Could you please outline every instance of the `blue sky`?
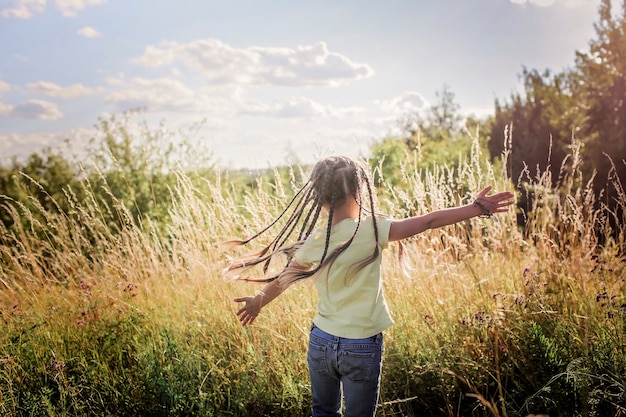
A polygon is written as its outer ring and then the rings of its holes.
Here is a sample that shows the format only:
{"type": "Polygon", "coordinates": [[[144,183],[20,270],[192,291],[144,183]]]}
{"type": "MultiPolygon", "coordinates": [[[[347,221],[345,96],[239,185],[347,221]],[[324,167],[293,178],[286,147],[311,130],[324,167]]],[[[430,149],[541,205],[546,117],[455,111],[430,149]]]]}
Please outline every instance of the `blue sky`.
{"type": "Polygon", "coordinates": [[[301,163],[329,154],[340,153],[354,156],[366,154],[372,142],[394,132],[403,116],[426,109],[445,85],[453,92],[462,112],[479,116],[492,113],[495,99],[507,100],[513,91],[522,91],[519,77],[523,68],[558,71],[574,65],[575,51],[586,51],[593,36],[600,0],[329,0],[309,1],[279,0],[216,1],[206,0],[0,0],[0,164],[13,155],[23,157],[46,146],[59,147],[68,139],[77,154],[94,135],[98,118],[142,106],[145,118],[151,122],[163,121],[167,129],[184,131],[202,120],[202,128],[193,138],[199,152],[211,152],[213,160],[223,167],[265,167],[291,161],[288,155],[295,155],[301,163]]]}

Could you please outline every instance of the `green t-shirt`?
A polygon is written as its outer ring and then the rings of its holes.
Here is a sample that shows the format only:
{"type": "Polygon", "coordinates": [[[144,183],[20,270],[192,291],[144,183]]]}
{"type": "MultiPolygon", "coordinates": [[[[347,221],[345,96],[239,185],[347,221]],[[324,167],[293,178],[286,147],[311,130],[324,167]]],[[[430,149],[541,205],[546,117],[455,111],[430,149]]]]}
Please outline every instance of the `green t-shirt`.
{"type": "MultiPolygon", "coordinates": [[[[387,218],[377,218],[378,242],[381,252],[376,260],[349,277],[347,273],[350,267],[362,260],[368,258],[374,251],[375,239],[372,218],[367,216],[362,221],[352,243],[336,260],[328,270],[323,270],[314,277],[319,299],[317,313],[313,321],[315,325],[326,332],[339,337],[352,338],[366,338],[378,334],[393,324],[383,292],[381,272],[382,249],[387,248],[390,227],[392,220],[387,218]]],[[[325,228],[317,230],[308,237],[303,245],[296,253],[294,259],[300,265],[308,267],[318,264],[323,253],[326,237],[325,228]]],[[[347,240],[353,235],[357,225],[357,219],[344,219],[332,227],[328,255],[336,247],[347,240]]]]}

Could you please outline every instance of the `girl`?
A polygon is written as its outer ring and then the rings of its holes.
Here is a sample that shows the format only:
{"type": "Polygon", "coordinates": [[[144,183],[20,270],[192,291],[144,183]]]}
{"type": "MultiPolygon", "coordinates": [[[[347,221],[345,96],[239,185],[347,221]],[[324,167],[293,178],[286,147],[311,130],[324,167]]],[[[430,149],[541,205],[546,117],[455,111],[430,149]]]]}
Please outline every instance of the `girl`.
{"type": "Polygon", "coordinates": [[[267,272],[270,262],[280,254],[286,256],[287,264],[278,274],[265,279],[237,278],[249,281],[268,282],[258,295],[235,298],[235,302],[244,303],[237,313],[243,326],[253,324],[263,307],[280,295],[290,284],[303,278],[314,277],[318,296],[317,312],[311,327],[307,357],[312,391],[312,416],[341,416],[342,394],[345,405],[345,417],[374,416],[378,402],[383,346],[382,332],[393,323],[383,293],[381,277],[381,252],[389,242],[403,239],[430,229],[452,224],[477,216],[505,212],[512,203],[513,193],[503,192],[487,196],[492,187],[483,189],[472,204],[433,212],[396,221],[376,214],[372,181],[366,165],[347,157],[333,156],[321,160],[315,165],[308,180],[277,219],[267,227],[245,241],[231,241],[230,244],[246,244],[268,230],[294,206],[293,210],[285,225],[268,245],[258,253],[234,261],[229,267],[229,271],[245,270],[255,265],[263,264],[263,271],[267,272]],[[320,228],[315,228],[323,208],[327,213],[327,224],[320,228]],[[290,237],[297,231],[295,241],[289,242],[290,237]]]}

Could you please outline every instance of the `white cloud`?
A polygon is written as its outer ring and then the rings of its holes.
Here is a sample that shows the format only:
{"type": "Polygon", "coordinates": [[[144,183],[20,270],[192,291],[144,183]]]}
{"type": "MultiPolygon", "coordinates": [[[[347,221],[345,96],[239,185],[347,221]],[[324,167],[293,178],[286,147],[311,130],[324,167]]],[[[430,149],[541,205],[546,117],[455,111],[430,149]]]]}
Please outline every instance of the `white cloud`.
{"type": "Polygon", "coordinates": [[[34,153],[39,153],[46,148],[62,151],[66,157],[71,158],[75,156],[78,161],[85,161],[85,151],[90,139],[94,137],[96,131],[92,129],[76,128],[68,131],[60,132],[40,132],[24,134],[13,133],[7,134],[0,134],[0,153],[6,160],[0,159],[0,165],[6,162],[10,162],[11,158],[15,157],[19,159],[23,159],[34,153]]]}
{"type": "Polygon", "coordinates": [[[109,85],[114,86],[123,86],[125,83],[125,75],[124,73],[120,73],[117,77],[107,77],[106,80],[109,85]]]}
{"type": "Polygon", "coordinates": [[[89,39],[98,38],[102,37],[102,33],[91,27],[89,25],[78,30],[77,33],[82,36],[89,39]]]}
{"type": "Polygon", "coordinates": [[[87,7],[93,5],[100,5],[106,3],[107,0],[54,0],[58,8],[65,17],[75,17],[79,11],[81,11],[87,7]]]}
{"type": "Polygon", "coordinates": [[[18,0],[13,2],[14,3],[14,7],[7,8],[2,10],[0,14],[6,18],[12,17],[22,19],[29,19],[33,17],[35,13],[41,13],[45,10],[46,0],[18,0]]]}
{"type": "MultiPolygon", "coordinates": [[[[22,19],[30,19],[36,14],[45,12],[47,0],[12,0],[13,7],[3,9],[0,13],[2,17],[8,18],[12,17],[22,19]]],[[[80,11],[91,5],[98,5],[106,3],[107,0],[54,0],[57,7],[65,17],[75,17],[79,11],[80,11]]]]}
{"type": "Polygon", "coordinates": [[[8,91],[11,89],[11,86],[7,83],[0,80],[0,93],[8,91]]]}
{"type": "Polygon", "coordinates": [[[151,79],[139,78],[134,78],[130,83],[126,83],[123,79],[113,79],[109,81],[112,84],[123,88],[108,95],[105,99],[107,102],[115,104],[124,110],[131,108],[144,107],[152,111],[176,110],[183,111],[201,111],[206,104],[204,97],[177,80],[168,78],[151,79]]]}
{"type": "Polygon", "coordinates": [[[44,133],[23,134],[11,133],[9,134],[0,134],[0,155],[7,160],[0,159],[0,165],[10,161],[10,158],[17,157],[19,159],[23,159],[33,152],[37,152],[53,143],[51,135],[44,133]]]}
{"type": "Polygon", "coordinates": [[[1,102],[0,103],[0,116],[8,116],[10,115],[12,110],[13,110],[13,106],[8,105],[1,102]]]}
{"type": "Polygon", "coordinates": [[[181,63],[188,68],[196,71],[208,81],[215,84],[266,85],[309,86],[337,85],[358,79],[373,76],[374,70],[366,64],[359,64],[338,53],[329,51],[325,43],[321,42],[312,46],[301,46],[294,49],[263,47],[235,48],[217,39],[203,39],[184,44],[170,41],[164,42],[159,46],[148,46],[142,56],[134,61],[153,67],[161,67],[181,63]]]}
{"type": "MultiPolygon", "coordinates": [[[[56,134],[41,132],[37,133],[27,134],[19,134],[15,133],[7,134],[0,134],[0,154],[7,158],[14,157],[24,158],[33,153],[38,152],[47,147],[55,148],[63,142],[58,139],[56,134]]],[[[0,164],[5,161],[0,160],[0,164]]]]}
{"type": "Polygon", "coordinates": [[[45,81],[39,81],[37,82],[27,84],[27,87],[30,91],[52,97],[67,98],[74,98],[82,96],[94,95],[98,90],[97,89],[85,86],[79,83],[70,85],[65,87],[62,87],[54,83],[45,81]]]}
{"type": "Polygon", "coordinates": [[[242,102],[243,108],[240,114],[284,118],[306,118],[325,117],[340,118],[349,115],[354,115],[363,111],[362,109],[354,108],[339,108],[332,106],[322,104],[306,97],[298,96],[300,97],[288,97],[279,99],[268,105],[257,101],[249,100],[242,102]]]}
{"type": "Polygon", "coordinates": [[[0,116],[3,116],[11,118],[30,119],[47,120],[55,120],[61,118],[62,114],[55,103],[41,100],[29,100],[24,103],[16,106],[4,105],[0,104],[0,116]]]}
{"type": "Polygon", "coordinates": [[[117,106],[118,110],[126,110],[130,108],[144,108],[149,111],[196,112],[213,117],[230,118],[238,114],[242,115],[281,118],[302,118],[318,116],[328,116],[339,117],[355,110],[350,108],[340,109],[326,106],[304,97],[291,97],[278,99],[270,104],[246,97],[246,91],[236,85],[213,86],[200,88],[190,87],[178,79],[166,77],[154,79],[138,78],[127,80],[124,74],[107,79],[109,85],[116,89],[105,97],[106,102],[117,106]]]}
{"type": "Polygon", "coordinates": [[[412,113],[422,110],[428,106],[428,103],[420,93],[414,92],[407,92],[389,100],[377,101],[374,103],[380,106],[384,110],[393,113],[403,114],[412,113]]]}

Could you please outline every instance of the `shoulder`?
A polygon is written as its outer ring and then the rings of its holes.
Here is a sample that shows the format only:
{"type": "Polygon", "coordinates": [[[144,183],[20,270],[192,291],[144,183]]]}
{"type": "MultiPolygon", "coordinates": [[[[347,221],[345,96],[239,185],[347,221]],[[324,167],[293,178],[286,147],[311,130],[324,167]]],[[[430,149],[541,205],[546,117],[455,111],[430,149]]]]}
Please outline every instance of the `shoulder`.
{"type": "Polygon", "coordinates": [[[368,218],[368,223],[373,227],[375,221],[378,237],[378,242],[384,246],[388,243],[389,235],[390,230],[394,220],[390,217],[382,215],[376,215],[378,216],[368,218]]]}
{"type": "Polygon", "coordinates": [[[389,228],[390,226],[394,221],[394,219],[388,216],[384,215],[378,215],[371,219],[375,220],[376,224],[379,229],[382,228],[389,228]]]}

